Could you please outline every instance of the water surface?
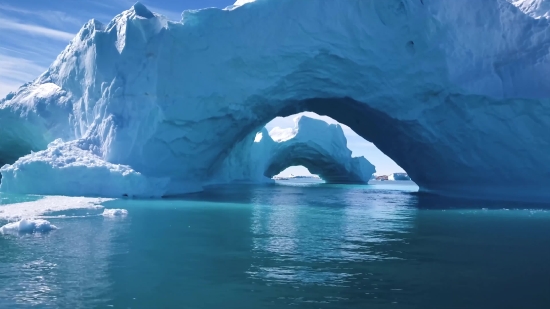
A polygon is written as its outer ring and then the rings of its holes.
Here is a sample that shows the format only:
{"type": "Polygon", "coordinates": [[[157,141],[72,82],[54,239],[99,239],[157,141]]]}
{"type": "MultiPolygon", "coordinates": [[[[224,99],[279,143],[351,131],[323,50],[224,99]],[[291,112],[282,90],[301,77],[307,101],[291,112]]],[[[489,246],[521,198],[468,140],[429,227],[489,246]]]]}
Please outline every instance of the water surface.
{"type": "MultiPolygon", "coordinates": [[[[104,203],[105,207],[128,209],[128,217],[101,217],[98,211],[69,210],[49,215],[49,220],[60,228],[47,234],[17,235],[0,235],[0,308],[356,308],[550,308],[550,212],[537,205],[458,201],[418,195],[414,183],[383,183],[367,186],[353,186],[318,184],[288,183],[269,186],[239,186],[219,187],[180,199],[158,200],[120,200],[104,203]]],[[[31,198],[10,196],[12,200],[31,198]]]]}

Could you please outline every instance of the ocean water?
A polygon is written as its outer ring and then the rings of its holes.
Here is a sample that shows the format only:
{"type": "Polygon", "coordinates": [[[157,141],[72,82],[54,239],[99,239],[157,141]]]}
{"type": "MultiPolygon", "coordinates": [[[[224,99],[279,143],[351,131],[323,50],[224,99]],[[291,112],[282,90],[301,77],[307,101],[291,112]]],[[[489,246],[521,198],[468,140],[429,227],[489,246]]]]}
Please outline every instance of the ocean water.
{"type": "MultiPolygon", "coordinates": [[[[495,308],[550,309],[550,211],[544,209],[546,205],[478,202],[443,199],[414,193],[417,188],[410,182],[385,182],[367,186],[331,185],[287,182],[265,186],[233,186],[212,188],[206,192],[177,199],[96,201],[88,205],[78,200],[55,197],[42,200],[38,197],[0,195],[0,214],[16,215],[18,211],[48,208],[41,216],[59,228],[47,233],[8,233],[0,236],[0,308],[349,308],[495,308]],[[128,213],[106,212],[97,203],[108,209],[125,209],[128,213]]],[[[8,223],[5,215],[0,224],[8,223]]]]}

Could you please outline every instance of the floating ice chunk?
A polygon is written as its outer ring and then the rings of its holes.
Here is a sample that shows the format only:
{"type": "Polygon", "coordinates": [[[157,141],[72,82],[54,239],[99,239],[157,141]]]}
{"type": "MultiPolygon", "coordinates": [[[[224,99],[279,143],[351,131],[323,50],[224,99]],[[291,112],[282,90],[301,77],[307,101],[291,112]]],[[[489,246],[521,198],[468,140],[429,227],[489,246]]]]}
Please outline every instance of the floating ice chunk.
{"type": "Polygon", "coordinates": [[[69,210],[84,209],[96,210],[104,207],[99,204],[112,200],[107,198],[93,198],[77,197],[55,196],[48,196],[35,201],[34,201],[2,205],[0,208],[0,219],[13,221],[14,220],[20,220],[23,218],[35,218],[45,214],[69,210]]]}
{"type": "Polygon", "coordinates": [[[16,222],[12,222],[0,227],[0,233],[5,234],[12,234],[33,233],[37,232],[42,233],[49,232],[49,231],[57,229],[57,227],[46,220],[40,219],[23,219],[16,222]]]}
{"type": "Polygon", "coordinates": [[[124,209],[105,209],[102,215],[105,217],[115,217],[126,216],[128,215],[128,211],[124,209]]]}

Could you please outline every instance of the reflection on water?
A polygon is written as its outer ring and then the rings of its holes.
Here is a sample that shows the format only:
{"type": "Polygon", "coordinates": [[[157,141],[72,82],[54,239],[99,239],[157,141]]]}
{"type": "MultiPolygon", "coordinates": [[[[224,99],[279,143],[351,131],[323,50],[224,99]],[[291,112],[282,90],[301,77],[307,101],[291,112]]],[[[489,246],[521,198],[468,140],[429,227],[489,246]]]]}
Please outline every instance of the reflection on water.
{"type": "Polygon", "coordinates": [[[121,200],[107,203],[106,207],[128,209],[129,217],[113,220],[97,217],[50,220],[62,229],[49,234],[18,237],[0,236],[0,308],[25,308],[35,304],[40,308],[280,308],[288,307],[311,308],[550,308],[550,212],[539,205],[475,202],[443,199],[417,194],[415,186],[401,185],[350,186],[321,184],[215,187],[206,192],[171,200],[121,200]]]}
{"type": "MultiPolygon", "coordinates": [[[[390,242],[406,242],[402,235],[410,229],[416,209],[411,207],[395,206],[396,193],[392,192],[393,199],[385,198],[384,193],[380,192],[371,200],[357,199],[357,194],[363,194],[363,188],[345,188],[340,196],[326,187],[320,187],[314,200],[304,199],[302,188],[285,188],[285,194],[274,194],[262,204],[260,199],[253,204],[252,216],[253,250],[255,263],[251,267],[248,273],[254,278],[263,278],[273,282],[336,285],[344,285],[354,274],[339,267],[338,263],[369,261],[400,258],[400,251],[391,250],[390,242]],[[315,267],[295,266],[300,263],[315,263],[315,267]]],[[[412,195],[397,195],[399,205],[406,205],[412,195]]]]}
{"type": "Polygon", "coordinates": [[[124,244],[113,245],[111,237],[115,234],[124,233],[124,226],[114,220],[95,217],[84,220],[63,220],[62,229],[53,233],[0,237],[0,308],[25,308],[31,306],[39,308],[57,308],[61,305],[67,308],[81,308],[103,303],[108,299],[108,290],[110,283],[108,276],[108,257],[124,249],[124,244]]]}
{"type": "Polygon", "coordinates": [[[408,242],[403,236],[411,230],[417,208],[408,206],[415,197],[407,193],[369,188],[362,186],[309,185],[304,193],[303,182],[294,186],[284,187],[276,187],[273,194],[261,193],[254,201],[252,208],[253,263],[247,272],[252,279],[281,286],[290,285],[294,290],[278,300],[280,304],[333,304],[351,303],[354,297],[375,299],[387,297],[388,291],[399,292],[400,288],[396,286],[385,286],[374,270],[366,272],[354,265],[402,258],[402,252],[398,249],[408,242]],[[367,189],[369,195],[365,195],[367,189]]]}

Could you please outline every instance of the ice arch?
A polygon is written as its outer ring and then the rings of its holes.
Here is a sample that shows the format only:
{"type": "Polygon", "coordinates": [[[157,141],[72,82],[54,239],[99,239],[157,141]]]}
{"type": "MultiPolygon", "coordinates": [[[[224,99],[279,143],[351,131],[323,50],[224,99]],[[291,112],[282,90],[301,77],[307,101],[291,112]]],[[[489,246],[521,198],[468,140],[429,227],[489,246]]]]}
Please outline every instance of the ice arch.
{"type": "Polygon", "coordinates": [[[375,172],[375,168],[365,157],[352,157],[352,152],[347,147],[347,141],[341,126],[337,124],[329,124],[321,120],[303,116],[294,119],[295,127],[283,129],[277,127],[268,132],[264,127],[260,132],[252,134],[235,146],[230,154],[224,160],[221,167],[216,167],[211,178],[211,183],[230,183],[237,182],[254,183],[269,182],[271,178],[290,166],[301,165],[309,169],[309,171],[320,176],[326,183],[367,183],[375,172]]]}
{"type": "Polygon", "coordinates": [[[327,183],[359,183],[367,183],[372,175],[366,175],[354,172],[360,169],[359,162],[354,166],[347,168],[338,161],[333,158],[330,154],[321,152],[307,146],[298,144],[279,151],[274,155],[273,160],[264,173],[265,176],[271,178],[280,173],[290,166],[304,166],[312,173],[317,175],[327,183]]]}
{"type": "Polygon", "coordinates": [[[269,138],[274,138],[276,142],[266,164],[264,175],[270,179],[290,166],[301,165],[307,168],[310,172],[319,176],[327,183],[368,183],[375,171],[375,167],[363,157],[352,157],[351,152],[347,147],[347,142],[341,126],[334,124],[328,124],[321,120],[303,116],[295,119],[296,125],[294,129],[283,129],[275,128],[269,132],[269,138]]]}
{"type": "Polygon", "coordinates": [[[448,195],[472,196],[496,198],[550,200],[550,171],[550,143],[548,137],[550,118],[550,29],[548,19],[532,19],[507,1],[327,0],[296,1],[290,0],[261,0],[224,10],[212,9],[184,12],[181,23],[170,22],[139,4],[119,15],[106,26],[94,21],[88,22],[48,70],[33,83],[25,85],[0,103],[0,108],[23,120],[16,125],[30,121],[48,142],[58,137],[86,140],[87,149],[103,160],[115,164],[125,164],[146,177],[170,178],[170,193],[185,192],[191,184],[206,183],[214,168],[226,159],[234,146],[271,119],[307,110],[327,115],[348,126],[375,145],[405,169],[422,190],[448,195]],[[36,91],[50,84],[52,92],[36,91]],[[63,104],[51,98],[63,97],[63,104]]]}

